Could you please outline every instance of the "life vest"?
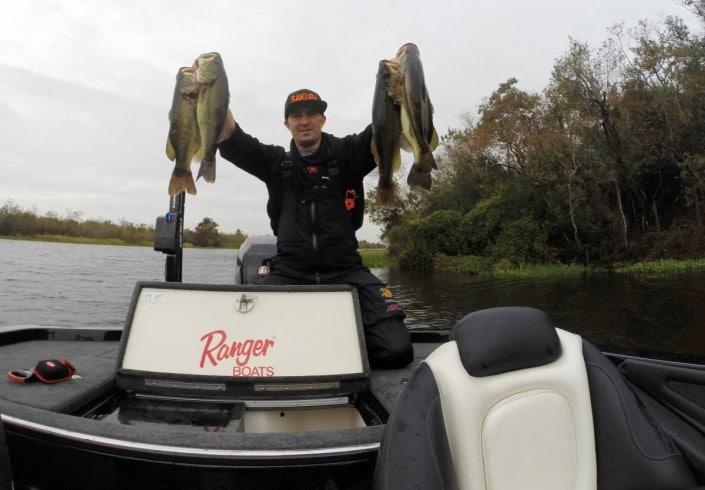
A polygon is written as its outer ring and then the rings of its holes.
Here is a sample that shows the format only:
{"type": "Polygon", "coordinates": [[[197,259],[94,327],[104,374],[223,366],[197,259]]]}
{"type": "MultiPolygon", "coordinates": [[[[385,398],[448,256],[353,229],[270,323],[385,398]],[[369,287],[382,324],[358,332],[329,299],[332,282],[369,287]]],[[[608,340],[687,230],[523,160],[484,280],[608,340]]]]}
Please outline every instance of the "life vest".
{"type": "MultiPolygon", "coordinates": [[[[270,225],[275,236],[278,236],[279,226],[285,195],[289,193],[306,193],[307,189],[301,189],[299,184],[303,173],[310,167],[294,157],[291,152],[286,152],[285,159],[273,167],[269,188],[269,200],[267,204],[267,212],[270,219],[270,225]]],[[[364,218],[364,190],[361,178],[358,182],[351,182],[341,173],[337,158],[333,158],[325,163],[328,181],[327,185],[336,193],[336,198],[343,207],[352,227],[353,231],[357,230],[362,226],[364,218]]],[[[323,165],[317,166],[320,170],[323,165]]],[[[296,196],[307,198],[308,196],[296,196]]]]}

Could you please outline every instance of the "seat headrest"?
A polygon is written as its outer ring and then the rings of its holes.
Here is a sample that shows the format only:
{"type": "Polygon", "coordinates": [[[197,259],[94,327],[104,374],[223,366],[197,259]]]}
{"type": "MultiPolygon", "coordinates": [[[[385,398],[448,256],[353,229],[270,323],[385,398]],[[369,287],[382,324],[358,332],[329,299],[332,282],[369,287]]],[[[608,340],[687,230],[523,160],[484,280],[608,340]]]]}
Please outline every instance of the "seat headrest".
{"type": "Polygon", "coordinates": [[[547,314],[540,310],[528,307],[498,307],[478,311],[468,314],[455,324],[450,334],[450,340],[456,341],[462,364],[470,376],[483,377],[546,364],[555,361],[561,354],[561,345],[553,323],[547,314]]]}

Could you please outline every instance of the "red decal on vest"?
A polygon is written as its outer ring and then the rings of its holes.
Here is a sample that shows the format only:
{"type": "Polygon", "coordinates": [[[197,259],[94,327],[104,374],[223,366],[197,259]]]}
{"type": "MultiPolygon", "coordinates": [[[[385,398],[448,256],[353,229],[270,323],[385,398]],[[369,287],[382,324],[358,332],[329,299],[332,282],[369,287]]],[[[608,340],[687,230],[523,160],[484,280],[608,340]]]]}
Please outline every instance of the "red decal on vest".
{"type": "Polygon", "coordinates": [[[353,210],[356,206],[356,204],[355,200],[357,196],[356,191],[353,189],[348,189],[347,191],[346,189],[345,199],[344,203],[345,203],[346,210],[349,211],[353,210]]]}
{"type": "Polygon", "coordinates": [[[318,172],[318,167],[313,165],[310,165],[306,167],[306,171],[310,174],[313,174],[318,172]]]}

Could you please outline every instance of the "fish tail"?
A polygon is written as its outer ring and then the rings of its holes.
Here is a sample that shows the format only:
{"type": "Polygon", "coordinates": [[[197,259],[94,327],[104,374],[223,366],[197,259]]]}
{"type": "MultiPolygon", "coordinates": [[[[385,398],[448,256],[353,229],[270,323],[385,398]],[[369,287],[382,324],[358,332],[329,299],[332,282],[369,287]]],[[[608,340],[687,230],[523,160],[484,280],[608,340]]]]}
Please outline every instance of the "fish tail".
{"type": "Polygon", "coordinates": [[[407,178],[407,182],[410,187],[418,187],[426,189],[431,189],[432,180],[431,179],[430,170],[424,170],[421,165],[414,164],[411,168],[409,174],[407,178]]]}
{"type": "Polygon", "coordinates": [[[395,202],[395,187],[393,182],[386,186],[381,184],[377,188],[376,201],[378,205],[385,207],[393,207],[395,202]]]}
{"type": "Polygon", "coordinates": [[[425,171],[429,172],[433,169],[438,169],[436,164],[435,159],[431,151],[425,151],[420,156],[420,165],[425,171]]]}
{"type": "Polygon", "coordinates": [[[193,195],[197,194],[195,183],[192,174],[190,170],[178,167],[175,167],[170,180],[168,190],[170,195],[175,195],[185,191],[193,195]]]}
{"type": "Polygon", "coordinates": [[[210,162],[203,160],[200,165],[198,173],[197,178],[203,177],[206,182],[211,183],[215,182],[216,176],[216,165],[214,161],[210,162]]]}

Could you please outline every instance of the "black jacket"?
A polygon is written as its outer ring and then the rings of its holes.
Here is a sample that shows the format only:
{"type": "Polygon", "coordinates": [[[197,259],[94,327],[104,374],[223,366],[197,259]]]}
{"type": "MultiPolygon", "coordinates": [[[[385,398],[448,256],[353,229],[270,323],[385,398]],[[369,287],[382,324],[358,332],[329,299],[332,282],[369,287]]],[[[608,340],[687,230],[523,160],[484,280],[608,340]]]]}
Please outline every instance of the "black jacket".
{"type": "Polygon", "coordinates": [[[361,133],[339,138],[324,132],[319,150],[311,156],[301,157],[292,139],[290,147],[291,167],[281,163],[287,161],[287,152],[283,147],[263,144],[243,131],[238,125],[230,138],[219,145],[221,156],[263,181],[267,186],[269,197],[267,209],[273,231],[277,238],[277,255],[273,261],[304,272],[325,272],[343,269],[361,264],[355,232],[361,225],[364,212],[364,194],[361,180],[376,167],[370,149],[372,130],[370,125],[361,133]]]}

